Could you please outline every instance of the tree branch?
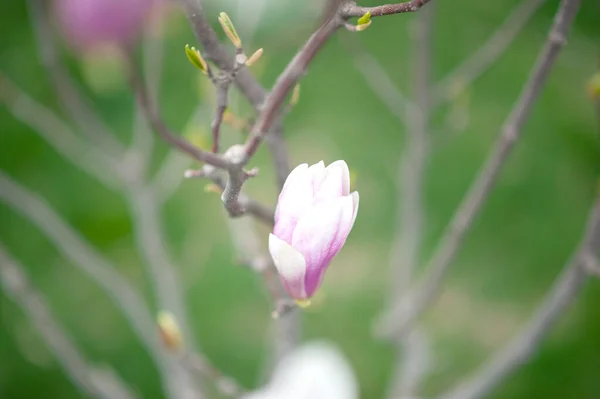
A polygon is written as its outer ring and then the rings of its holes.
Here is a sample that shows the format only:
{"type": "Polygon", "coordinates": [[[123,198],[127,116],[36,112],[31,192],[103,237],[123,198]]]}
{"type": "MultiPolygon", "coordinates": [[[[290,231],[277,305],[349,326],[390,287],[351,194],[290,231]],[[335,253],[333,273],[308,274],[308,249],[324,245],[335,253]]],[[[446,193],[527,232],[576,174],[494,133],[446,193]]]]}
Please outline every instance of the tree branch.
{"type": "MultiPolygon", "coordinates": [[[[206,19],[200,0],[179,0],[199,42],[202,44],[204,56],[215,63],[221,69],[229,69],[235,62],[234,58],[219,41],[210,24],[206,19]]],[[[281,123],[276,123],[272,129],[272,133],[268,135],[267,141],[276,172],[278,184],[281,188],[290,171],[289,155],[282,134],[281,123]]],[[[259,114],[267,96],[266,92],[253,76],[248,68],[241,68],[235,76],[235,84],[248,99],[259,114]]]]}
{"type": "Polygon", "coordinates": [[[493,65],[505,53],[507,49],[514,41],[520,32],[524,29],[528,22],[546,0],[524,0],[514,9],[499,28],[489,37],[487,41],[444,78],[437,86],[434,91],[434,101],[439,104],[450,101],[457,96],[467,87],[493,65]]]}
{"type": "Polygon", "coordinates": [[[442,237],[427,268],[427,274],[413,294],[409,295],[407,304],[398,304],[384,321],[386,331],[393,334],[407,327],[426,310],[429,304],[435,300],[439,292],[439,288],[471,224],[489,195],[503,165],[522,132],[523,125],[529,116],[534,103],[538,97],[557,57],[566,40],[566,36],[579,8],[580,0],[563,0],[558,11],[546,42],[516,104],[505,122],[498,140],[463,200],[442,237]],[[403,311],[408,308],[408,312],[403,311]]]}
{"type": "MultiPolygon", "coordinates": [[[[590,273],[587,266],[590,262],[597,262],[600,248],[600,198],[598,196],[588,218],[586,230],[583,237],[571,259],[555,282],[552,288],[521,332],[517,335],[503,348],[499,350],[485,363],[468,378],[461,382],[448,393],[441,395],[439,399],[481,399],[517,368],[529,359],[558,319],[565,311],[581,290],[590,273]]],[[[568,0],[562,3],[576,11],[578,0],[568,0]]]]}
{"type": "Polygon", "coordinates": [[[0,241],[0,282],[4,292],[25,314],[33,326],[38,332],[48,348],[55,357],[67,376],[79,390],[88,396],[103,399],[133,399],[137,397],[115,372],[106,366],[99,368],[84,357],[82,350],[71,339],[58,320],[51,311],[42,295],[33,287],[22,266],[12,259],[3,245],[0,241]]]}
{"type": "Polygon", "coordinates": [[[372,17],[376,17],[395,14],[411,12],[415,12],[421,9],[421,7],[428,3],[431,0],[411,0],[413,1],[395,4],[389,4],[373,7],[361,7],[351,3],[347,3],[341,10],[341,17],[345,19],[353,17],[360,17],[364,15],[368,12],[370,12],[372,17]]]}
{"type": "Polygon", "coordinates": [[[130,62],[129,69],[129,77],[131,85],[137,97],[141,107],[153,128],[161,137],[166,142],[181,151],[187,154],[198,161],[212,165],[227,170],[231,169],[231,162],[216,154],[201,149],[190,143],[186,140],[175,135],[166,125],[162,119],[155,105],[149,96],[141,77],[132,62],[130,62]]]}

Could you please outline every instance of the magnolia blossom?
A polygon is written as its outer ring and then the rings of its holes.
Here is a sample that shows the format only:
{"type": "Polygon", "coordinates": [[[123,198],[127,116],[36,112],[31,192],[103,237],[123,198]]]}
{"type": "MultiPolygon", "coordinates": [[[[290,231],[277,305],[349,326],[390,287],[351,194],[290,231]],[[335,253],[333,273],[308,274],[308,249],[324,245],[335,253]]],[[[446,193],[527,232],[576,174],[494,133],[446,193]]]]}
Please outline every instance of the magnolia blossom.
{"type": "Polygon", "coordinates": [[[54,0],[54,11],[63,32],[69,42],[79,49],[87,49],[102,45],[118,45],[127,44],[134,40],[141,29],[151,8],[157,1],[153,0],[54,0]]]}
{"type": "Polygon", "coordinates": [[[343,246],[355,222],[359,203],[358,192],[350,193],[350,182],[348,165],[340,159],[326,167],[322,161],[309,167],[306,163],[297,166],[289,175],[279,197],[275,215],[275,225],[273,233],[269,237],[269,250],[280,275],[281,280],[289,295],[302,305],[308,304],[308,300],[319,287],[329,264],[343,246]]]}
{"type": "Polygon", "coordinates": [[[265,387],[242,397],[242,399],[358,399],[358,386],[356,377],[349,363],[342,353],[332,344],[325,341],[314,341],[303,346],[290,353],[278,364],[270,381],[265,387]]]}

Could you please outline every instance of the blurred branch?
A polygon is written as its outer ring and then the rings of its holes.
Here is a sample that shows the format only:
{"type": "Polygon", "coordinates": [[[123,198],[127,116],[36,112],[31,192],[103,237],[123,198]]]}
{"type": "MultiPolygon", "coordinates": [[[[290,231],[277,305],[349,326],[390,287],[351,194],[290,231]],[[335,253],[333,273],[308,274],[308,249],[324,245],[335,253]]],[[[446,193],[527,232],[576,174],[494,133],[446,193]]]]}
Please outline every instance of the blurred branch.
{"type": "Polygon", "coordinates": [[[182,357],[183,364],[193,372],[208,379],[213,382],[220,393],[228,397],[237,398],[241,397],[245,392],[244,388],[239,385],[235,380],[221,373],[222,372],[200,357],[193,353],[189,352],[182,357]]]}
{"type": "MultiPolygon", "coordinates": [[[[145,27],[143,42],[143,70],[146,78],[143,83],[147,88],[148,96],[153,102],[157,99],[159,94],[164,60],[163,41],[163,19],[161,15],[157,15],[152,19],[152,23],[145,27]]],[[[147,167],[147,165],[151,160],[154,144],[154,137],[145,114],[140,105],[136,100],[135,105],[136,106],[133,134],[133,138],[130,151],[134,151],[136,155],[140,157],[144,171],[147,167]]],[[[161,7],[157,8],[162,11],[161,7]]]]}
{"type": "Polygon", "coordinates": [[[111,264],[76,232],[69,226],[43,201],[8,177],[4,172],[0,171],[0,201],[18,212],[36,226],[50,241],[56,245],[60,252],[102,287],[117,308],[121,310],[136,334],[153,359],[158,368],[162,371],[163,383],[168,389],[172,398],[183,398],[181,391],[186,388],[180,368],[172,357],[165,352],[159,339],[153,318],[145,302],[135,289],[119,274],[111,264]]]}
{"type": "Polygon", "coordinates": [[[419,112],[415,110],[416,105],[408,98],[404,95],[393,81],[390,76],[373,55],[358,46],[354,37],[349,38],[342,38],[342,41],[350,52],[354,59],[355,67],[359,71],[366,81],[370,88],[379,98],[392,114],[403,124],[408,124],[410,120],[412,111],[419,112]]]}
{"type": "Polygon", "coordinates": [[[34,130],[63,156],[81,169],[113,190],[120,187],[118,164],[117,160],[92,146],[87,143],[74,133],[70,126],[66,123],[51,110],[36,102],[0,72],[0,101],[6,106],[13,116],[34,130]]]}
{"type": "Polygon", "coordinates": [[[130,322],[133,329],[150,352],[157,356],[158,337],[154,332],[154,322],[149,310],[141,297],[116,269],[82,237],[63,221],[45,202],[10,178],[2,171],[0,171],[0,200],[34,224],[47,238],[56,245],[60,252],[94,280],[107,292],[117,307],[122,310],[130,322]]]}
{"type": "Polygon", "coordinates": [[[44,342],[75,386],[87,396],[103,399],[133,399],[137,397],[113,370],[106,366],[98,367],[89,362],[85,357],[81,349],[70,338],[48,306],[45,299],[32,285],[23,267],[10,257],[2,242],[0,242],[0,282],[6,295],[23,311],[33,326],[39,333],[44,342]]]}
{"type": "MultiPolygon", "coordinates": [[[[528,360],[559,318],[578,294],[589,276],[588,264],[598,262],[598,252],[600,248],[600,196],[595,201],[587,221],[586,230],[583,237],[571,259],[555,282],[552,288],[521,332],[517,335],[503,348],[499,350],[485,363],[468,378],[459,384],[448,393],[441,395],[439,399],[477,399],[482,398],[518,367],[528,360]]],[[[570,12],[577,10],[578,0],[568,0],[563,3],[565,7],[573,7],[570,12]]]]}
{"type": "Polygon", "coordinates": [[[388,388],[388,392],[387,397],[391,399],[414,399],[419,397],[417,393],[430,367],[431,359],[431,346],[427,335],[419,329],[415,329],[409,333],[403,341],[403,344],[396,349],[396,355],[399,360],[395,362],[394,369],[392,372],[391,383],[388,388]]]}
{"type": "Polygon", "coordinates": [[[427,268],[428,272],[412,295],[407,296],[407,303],[396,306],[384,320],[386,332],[393,334],[406,328],[425,311],[429,304],[435,300],[439,292],[439,288],[472,222],[489,195],[502,167],[514,145],[521,135],[523,126],[531,112],[534,102],[538,97],[557,57],[566,40],[566,36],[579,8],[580,0],[563,0],[555,18],[554,23],[549,33],[548,38],[512,111],[505,122],[498,140],[456,212],[441,239],[427,268]]]}
{"type": "Polygon", "coordinates": [[[502,24],[488,39],[485,43],[469,56],[457,67],[446,76],[437,86],[434,91],[434,101],[437,103],[443,103],[452,100],[494,64],[505,53],[507,49],[514,41],[520,32],[524,29],[528,22],[546,0],[523,0],[511,13],[502,24]]]}
{"type": "MultiPolygon", "coordinates": [[[[419,256],[423,234],[423,223],[424,213],[422,196],[428,152],[429,130],[432,108],[430,93],[431,89],[432,45],[432,32],[434,24],[434,3],[421,11],[417,17],[413,31],[413,57],[412,78],[417,105],[408,113],[407,142],[399,163],[397,188],[399,192],[400,208],[395,235],[390,255],[391,271],[390,303],[393,304],[402,300],[408,293],[414,271],[419,261],[419,256]]],[[[412,398],[417,392],[428,367],[428,358],[429,354],[426,334],[422,331],[415,331],[400,338],[401,354],[396,358],[395,375],[391,380],[388,397],[392,399],[399,398],[412,398]]]]}
{"type": "Polygon", "coordinates": [[[49,19],[49,12],[46,8],[49,2],[42,0],[28,0],[28,6],[31,20],[31,24],[35,34],[40,60],[47,71],[65,112],[78,126],[78,130],[87,135],[90,140],[104,151],[115,157],[121,157],[125,150],[124,146],[118,142],[110,130],[90,106],[89,102],[77,88],[75,84],[71,79],[57,54],[56,35],[51,26],[49,19]]]}

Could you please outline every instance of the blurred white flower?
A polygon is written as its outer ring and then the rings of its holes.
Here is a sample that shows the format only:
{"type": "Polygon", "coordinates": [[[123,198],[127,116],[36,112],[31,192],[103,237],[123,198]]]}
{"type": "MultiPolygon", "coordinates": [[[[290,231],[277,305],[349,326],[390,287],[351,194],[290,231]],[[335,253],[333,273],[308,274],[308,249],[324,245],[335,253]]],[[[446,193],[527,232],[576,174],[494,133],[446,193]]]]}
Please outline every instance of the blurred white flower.
{"type": "Polygon", "coordinates": [[[242,399],[357,399],[359,390],[355,375],[349,363],[342,353],[332,344],[322,341],[316,341],[305,345],[288,355],[278,364],[270,381],[266,386],[259,390],[242,397],[242,399]]]}

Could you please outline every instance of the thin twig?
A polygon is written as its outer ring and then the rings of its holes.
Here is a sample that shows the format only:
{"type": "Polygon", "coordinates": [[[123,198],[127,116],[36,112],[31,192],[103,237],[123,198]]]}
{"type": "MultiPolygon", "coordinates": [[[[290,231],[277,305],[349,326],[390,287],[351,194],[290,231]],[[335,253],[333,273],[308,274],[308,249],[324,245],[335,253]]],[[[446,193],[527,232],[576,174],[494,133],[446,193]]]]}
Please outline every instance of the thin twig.
{"type": "MultiPolygon", "coordinates": [[[[391,271],[390,303],[394,303],[407,295],[415,269],[418,265],[423,233],[424,210],[422,196],[428,150],[429,130],[432,108],[430,92],[431,88],[432,44],[431,39],[434,21],[434,3],[418,14],[413,33],[413,60],[412,77],[416,102],[416,106],[408,115],[406,146],[400,159],[398,174],[400,180],[397,184],[400,201],[400,209],[396,232],[390,255],[391,271]]],[[[394,376],[390,380],[388,398],[412,398],[417,392],[427,369],[429,353],[426,334],[422,331],[414,331],[401,338],[397,354],[394,376]]]]}
{"type": "Polygon", "coordinates": [[[400,90],[383,67],[375,57],[363,49],[356,43],[357,40],[351,35],[347,38],[342,38],[342,41],[350,52],[354,59],[354,63],[356,68],[364,78],[371,89],[394,116],[403,124],[408,124],[413,113],[418,111],[415,104],[403,93],[400,90]]]}
{"type": "Polygon", "coordinates": [[[244,162],[247,163],[257,150],[262,140],[276,120],[280,109],[287,95],[293,88],[299,79],[305,72],[308,66],[326,42],[342,24],[341,20],[337,18],[333,18],[323,25],[311,36],[307,42],[294,58],[289,63],[283,72],[280,74],[266,100],[248,138],[244,144],[245,156],[244,162]]]}
{"type": "MultiPolygon", "coordinates": [[[[143,83],[147,88],[148,95],[152,102],[155,102],[159,95],[164,60],[163,41],[163,20],[162,15],[156,16],[152,19],[152,23],[145,27],[143,45],[143,70],[146,78],[143,83]]],[[[154,145],[154,139],[149,122],[139,103],[135,100],[135,116],[132,142],[130,151],[132,151],[139,157],[142,164],[142,170],[146,170],[151,159],[154,145]]],[[[163,9],[158,7],[159,10],[163,9]]]]}
{"type": "Polygon", "coordinates": [[[529,116],[535,101],[539,96],[555,61],[566,40],[567,34],[579,7],[580,0],[563,0],[545,44],[515,106],[505,122],[498,140],[456,212],[441,239],[427,268],[428,272],[413,294],[409,295],[407,304],[400,301],[384,321],[385,331],[394,334],[406,328],[425,311],[429,304],[435,300],[439,292],[440,285],[444,279],[461,244],[474,219],[489,195],[503,165],[522,132],[523,125],[529,116]]]}
{"type": "Polygon", "coordinates": [[[3,243],[0,242],[0,282],[6,295],[13,300],[16,305],[20,307],[65,372],[74,385],[87,396],[103,399],[133,399],[137,397],[118,375],[112,370],[106,366],[99,367],[91,363],[61,325],[59,321],[49,308],[45,299],[31,283],[23,267],[9,255],[3,243]]]}
{"type": "Polygon", "coordinates": [[[185,293],[178,274],[165,246],[166,240],[160,219],[160,212],[156,196],[152,188],[142,181],[137,180],[128,185],[127,196],[134,226],[136,243],[140,253],[144,258],[144,263],[148,268],[149,276],[161,310],[171,312],[177,319],[183,334],[184,340],[191,349],[195,350],[196,346],[188,315],[184,297],[185,293]]]}
{"type": "Polygon", "coordinates": [[[130,82],[135,93],[142,108],[155,131],[168,143],[174,147],[187,154],[198,161],[202,162],[224,169],[229,169],[231,165],[226,159],[216,154],[200,149],[186,140],[177,136],[169,129],[160,116],[155,104],[152,102],[138,72],[132,62],[130,62],[129,69],[129,76],[130,82]]]}
{"type": "MultiPolygon", "coordinates": [[[[552,288],[521,332],[514,337],[507,345],[500,349],[485,363],[469,377],[445,394],[441,395],[439,399],[477,399],[482,398],[507,377],[530,358],[545,337],[551,330],[554,324],[580,292],[589,275],[586,265],[590,262],[598,262],[598,252],[600,248],[600,198],[598,196],[588,218],[586,230],[578,247],[571,259],[555,282],[552,288]]],[[[566,0],[563,4],[576,10],[578,0],[566,0]]]]}
{"type": "Polygon", "coordinates": [[[402,13],[415,12],[419,10],[431,0],[411,0],[413,1],[395,4],[389,4],[373,7],[361,7],[351,3],[346,4],[341,10],[341,17],[347,19],[353,17],[360,17],[364,15],[368,12],[370,12],[372,17],[377,17],[382,16],[402,13]]]}
{"type": "Polygon", "coordinates": [[[475,80],[493,65],[505,53],[507,49],[514,41],[518,35],[525,27],[534,14],[546,0],[525,0],[518,4],[499,28],[473,53],[469,56],[457,67],[452,71],[438,84],[434,91],[434,103],[439,104],[450,101],[456,97],[475,80]]]}
{"type": "Polygon", "coordinates": [[[191,352],[186,352],[181,359],[186,368],[199,375],[206,378],[212,382],[221,394],[229,397],[236,398],[242,397],[246,390],[238,384],[237,381],[223,374],[211,364],[205,360],[191,352]]]}

